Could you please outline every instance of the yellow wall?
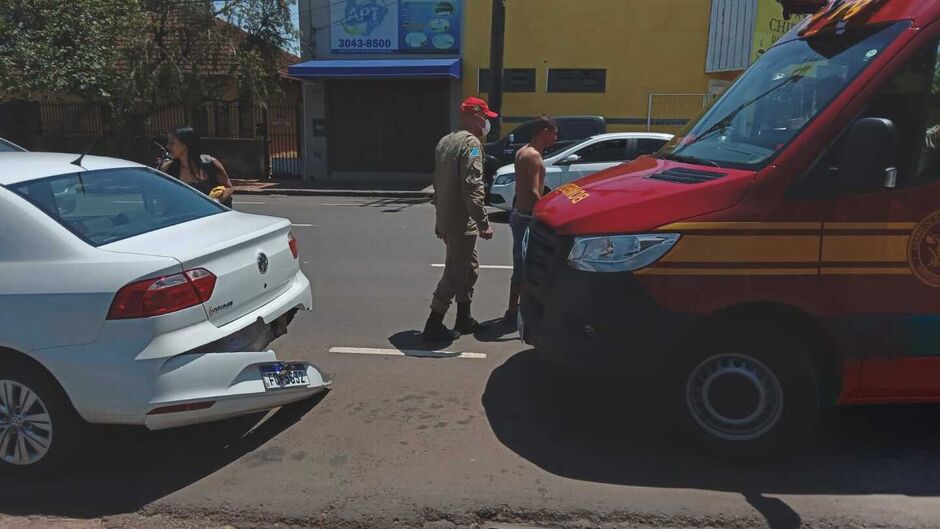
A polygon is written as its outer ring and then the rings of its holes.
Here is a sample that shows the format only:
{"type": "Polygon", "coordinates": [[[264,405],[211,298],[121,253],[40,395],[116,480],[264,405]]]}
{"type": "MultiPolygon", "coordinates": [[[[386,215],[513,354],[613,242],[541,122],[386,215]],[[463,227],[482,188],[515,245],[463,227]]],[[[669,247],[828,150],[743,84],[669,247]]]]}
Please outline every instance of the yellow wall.
{"type": "MultiPolygon", "coordinates": [[[[530,116],[546,113],[553,115],[601,115],[608,118],[646,119],[649,92],[706,93],[709,77],[705,72],[710,4],[709,0],[512,0],[506,2],[505,68],[536,68],[536,93],[505,93],[502,113],[506,116],[530,116]],[[547,68],[607,68],[606,93],[546,93],[547,68]]],[[[489,66],[489,42],[492,4],[490,0],[465,0],[465,15],[463,92],[465,96],[477,94],[479,69],[489,66]]],[[[692,118],[701,110],[700,98],[678,98],[659,107],[663,114],[675,114],[679,117],[692,118]]],[[[646,130],[645,120],[642,125],[609,125],[610,130],[646,130]]],[[[676,130],[668,127],[654,127],[655,130],[676,130]]],[[[728,78],[728,74],[714,78],[728,78]]]]}

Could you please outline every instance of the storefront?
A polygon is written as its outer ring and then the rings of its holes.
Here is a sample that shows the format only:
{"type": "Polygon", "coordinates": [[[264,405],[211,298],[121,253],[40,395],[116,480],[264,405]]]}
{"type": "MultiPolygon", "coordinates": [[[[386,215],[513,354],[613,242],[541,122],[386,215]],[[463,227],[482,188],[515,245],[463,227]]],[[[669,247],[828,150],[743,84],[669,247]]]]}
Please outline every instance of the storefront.
{"type": "Polygon", "coordinates": [[[305,133],[305,178],[336,182],[373,181],[404,181],[429,182],[433,164],[433,150],[438,140],[456,126],[456,109],[460,100],[462,11],[461,0],[313,0],[301,5],[301,19],[308,29],[303,38],[317,51],[310,59],[290,68],[289,74],[304,81],[305,133]]]}

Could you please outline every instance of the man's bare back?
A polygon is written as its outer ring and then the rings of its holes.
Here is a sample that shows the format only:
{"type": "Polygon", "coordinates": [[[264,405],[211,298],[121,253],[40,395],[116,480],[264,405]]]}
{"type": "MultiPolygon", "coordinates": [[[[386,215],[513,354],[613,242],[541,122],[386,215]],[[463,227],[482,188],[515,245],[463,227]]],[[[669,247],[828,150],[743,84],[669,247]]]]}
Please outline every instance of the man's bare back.
{"type": "Polygon", "coordinates": [[[514,207],[526,211],[531,211],[542,195],[546,171],[544,166],[541,152],[530,145],[526,145],[517,152],[515,159],[516,187],[515,191],[516,201],[514,207]]]}

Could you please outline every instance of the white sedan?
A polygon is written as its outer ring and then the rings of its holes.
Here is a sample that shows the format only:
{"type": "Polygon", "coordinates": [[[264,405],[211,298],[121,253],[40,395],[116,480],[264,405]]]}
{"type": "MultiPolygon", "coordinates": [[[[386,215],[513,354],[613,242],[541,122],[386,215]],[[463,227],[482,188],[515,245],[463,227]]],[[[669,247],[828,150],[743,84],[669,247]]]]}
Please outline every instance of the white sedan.
{"type": "MultiPolygon", "coordinates": [[[[593,136],[544,160],[546,170],[545,187],[543,194],[562,185],[601,170],[609,168],[643,155],[658,152],[662,146],[672,138],[672,134],[624,132],[625,133],[610,133],[593,136]]],[[[489,199],[492,206],[509,211],[515,205],[515,167],[511,164],[502,167],[496,172],[489,199]]]]}
{"type": "Polygon", "coordinates": [[[280,361],[267,345],[285,331],[299,309],[312,309],[310,282],[300,270],[297,245],[286,219],[233,212],[181,182],[147,167],[118,159],[63,154],[12,152],[0,154],[0,331],[0,466],[7,470],[46,471],[58,466],[80,442],[84,423],[141,425],[159,429],[210,421],[268,409],[304,399],[326,389],[331,382],[310,363],[280,361]]]}

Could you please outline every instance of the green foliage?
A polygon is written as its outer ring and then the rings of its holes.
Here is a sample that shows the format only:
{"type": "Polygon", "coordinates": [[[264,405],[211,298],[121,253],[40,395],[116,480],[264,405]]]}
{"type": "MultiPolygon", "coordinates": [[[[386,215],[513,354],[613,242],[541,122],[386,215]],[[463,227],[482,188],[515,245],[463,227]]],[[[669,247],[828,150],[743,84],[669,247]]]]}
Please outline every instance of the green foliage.
{"type": "Polygon", "coordinates": [[[80,95],[93,98],[110,98],[120,84],[117,70],[127,48],[140,43],[139,32],[142,20],[140,7],[136,0],[72,0],[67,9],[61,0],[21,0],[0,3],[0,91],[6,95],[26,96],[35,91],[80,95]]]}
{"type": "Polygon", "coordinates": [[[73,0],[19,0],[15,2],[0,2],[0,98],[33,98],[36,94],[78,96],[85,100],[108,104],[116,121],[134,119],[172,105],[189,105],[236,96],[262,103],[277,94],[277,69],[282,65],[281,50],[287,48],[294,32],[287,0],[73,0]]]}

